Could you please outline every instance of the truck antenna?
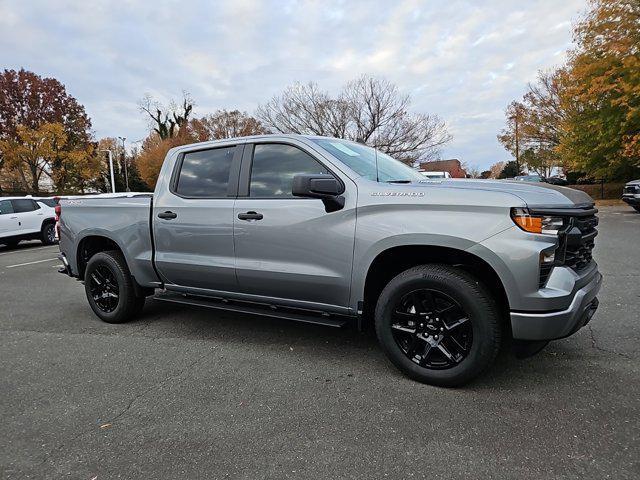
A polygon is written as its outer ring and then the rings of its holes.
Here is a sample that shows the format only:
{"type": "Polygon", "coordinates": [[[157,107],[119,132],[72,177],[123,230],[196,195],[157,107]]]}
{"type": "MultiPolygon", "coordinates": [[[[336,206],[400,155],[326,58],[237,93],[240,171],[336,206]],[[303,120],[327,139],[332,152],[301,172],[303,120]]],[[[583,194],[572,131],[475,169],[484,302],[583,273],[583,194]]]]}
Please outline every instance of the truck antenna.
{"type": "Polygon", "coordinates": [[[374,152],[375,158],[376,176],[376,182],[380,183],[379,182],[379,175],[378,166],[377,147],[377,142],[374,142],[374,152]]]}

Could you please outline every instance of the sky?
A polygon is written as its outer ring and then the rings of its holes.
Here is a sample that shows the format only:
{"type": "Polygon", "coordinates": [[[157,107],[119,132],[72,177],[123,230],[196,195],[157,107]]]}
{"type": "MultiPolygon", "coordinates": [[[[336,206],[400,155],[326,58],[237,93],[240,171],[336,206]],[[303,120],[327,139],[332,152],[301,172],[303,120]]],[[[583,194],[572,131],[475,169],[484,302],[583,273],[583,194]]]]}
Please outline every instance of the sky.
{"type": "Polygon", "coordinates": [[[504,124],[504,109],[511,100],[520,98],[539,70],[547,70],[561,64],[571,43],[571,27],[586,8],[586,0],[386,1],[304,1],[138,1],[0,0],[0,68],[28,69],[42,76],[57,78],[87,108],[96,138],[124,135],[129,143],[146,137],[149,123],[136,104],[146,93],[165,103],[187,91],[196,102],[196,117],[221,109],[240,109],[254,114],[256,108],[292,83],[313,81],[332,93],[347,82],[365,73],[386,78],[412,97],[412,111],[440,115],[454,139],[442,150],[441,158],[456,158],[483,169],[511,158],[495,138],[504,124]]]}

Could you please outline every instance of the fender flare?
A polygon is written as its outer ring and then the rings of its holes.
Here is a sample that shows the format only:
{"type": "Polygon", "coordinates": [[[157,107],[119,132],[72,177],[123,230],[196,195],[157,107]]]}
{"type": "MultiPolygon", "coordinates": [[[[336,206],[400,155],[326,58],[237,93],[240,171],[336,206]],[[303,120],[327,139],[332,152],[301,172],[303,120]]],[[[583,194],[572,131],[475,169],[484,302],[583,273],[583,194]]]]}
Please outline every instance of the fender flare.
{"type": "Polygon", "coordinates": [[[368,274],[374,261],[384,252],[397,247],[442,247],[460,251],[478,258],[489,266],[495,273],[503,286],[509,303],[513,294],[507,286],[514,284],[514,280],[511,272],[500,258],[500,257],[478,243],[467,239],[447,235],[411,233],[412,234],[400,234],[385,238],[371,245],[367,249],[359,258],[354,260],[350,306],[357,312],[359,302],[364,300],[365,286],[368,274]]]}

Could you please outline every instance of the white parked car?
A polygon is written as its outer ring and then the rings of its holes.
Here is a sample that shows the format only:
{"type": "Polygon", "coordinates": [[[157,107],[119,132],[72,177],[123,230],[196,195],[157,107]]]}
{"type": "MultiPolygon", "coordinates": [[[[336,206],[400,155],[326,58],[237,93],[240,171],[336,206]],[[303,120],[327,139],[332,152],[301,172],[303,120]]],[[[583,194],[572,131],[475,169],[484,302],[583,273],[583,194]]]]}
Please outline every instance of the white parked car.
{"type": "Polygon", "coordinates": [[[0,197],[0,244],[14,246],[23,240],[40,239],[45,246],[56,242],[55,225],[56,219],[55,210],[46,204],[29,197],[0,197]]]}
{"type": "Polygon", "coordinates": [[[420,173],[424,176],[429,179],[446,179],[451,178],[451,176],[449,172],[443,171],[420,171],[420,173]]]}

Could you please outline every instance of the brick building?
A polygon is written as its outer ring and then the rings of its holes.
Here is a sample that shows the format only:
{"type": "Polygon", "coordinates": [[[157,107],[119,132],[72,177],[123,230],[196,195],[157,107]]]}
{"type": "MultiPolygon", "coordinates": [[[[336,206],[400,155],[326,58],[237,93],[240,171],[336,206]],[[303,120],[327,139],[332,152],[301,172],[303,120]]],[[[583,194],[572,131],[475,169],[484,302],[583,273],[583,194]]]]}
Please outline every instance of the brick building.
{"type": "Polygon", "coordinates": [[[452,178],[466,178],[467,174],[463,168],[460,161],[457,159],[449,159],[447,160],[440,160],[420,163],[419,168],[422,171],[444,171],[449,173],[452,178]]]}

